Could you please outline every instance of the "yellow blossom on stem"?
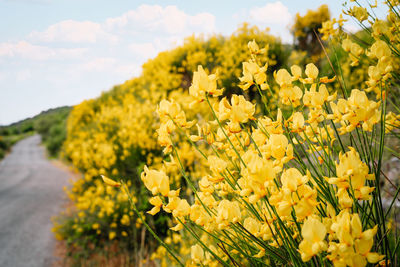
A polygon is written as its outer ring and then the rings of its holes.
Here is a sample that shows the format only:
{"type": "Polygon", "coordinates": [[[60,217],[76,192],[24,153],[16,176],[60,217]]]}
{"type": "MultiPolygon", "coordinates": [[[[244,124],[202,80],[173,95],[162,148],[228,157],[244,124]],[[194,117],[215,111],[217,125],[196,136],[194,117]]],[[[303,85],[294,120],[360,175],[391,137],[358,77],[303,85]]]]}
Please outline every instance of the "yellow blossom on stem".
{"type": "Polygon", "coordinates": [[[268,65],[266,64],[265,66],[261,67],[255,62],[251,61],[247,62],[243,62],[243,76],[238,79],[242,82],[242,84],[238,86],[244,90],[247,90],[249,87],[255,83],[259,85],[262,90],[266,90],[270,87],[265,83],[267,78],[266,72],[268,65]]]}
{"type": "Polygon", "coordinates": [[[201,65],[199,65],[197,70],[193,75],[193,80],[192,84],[189,89],[189,94],[193,97],[195,98],[195,102],[201,102],[205,100],[206,94],[207,93],[213,96],[218,96],[222,95],[223,90],[221,89],[217,89],[217,75],[215,74],[207,75],[207,73],[206,73],[201,65]]]}
{"type": "Polygon", "coordinates": [[[310,63],[306,65],[305,73],[307,77],[308,78],[302,79],[300,79],[300,81],[306,84],[310,84],[314,82],[317,79],[319,72],[318,68],[312,63],[310,63]]]}
{"type": "Polygon", "coordinates": [[[264,48],[260,49],[258,45],[254,39],[253,40],[248,42],[248,47],[251,53],[254,54],[262,54],[266,53],[267,49],[268,48],[264,48]]]}
{"type": "Polygon", "coordinates": [[[358,6],[354,6],[349,10],[348,14],[354,17],[360,22],[361,22],[368,19],[368,13],[366,8],[358,6]]]}
{"type": "Polygon", "coordinates": [[[234,223],[238,222],[241,218],[241,210],[237,201],[230,201],[226,199],[224,199],[219,202],[217,209],[217,213],[216,222],[218,223],[218,227],[221,229],[228,227],[230,223],[234,223]]]}
{"type": "Polygon", "coordinates": [[[141,178],[145,185],[147,189],[151,191],[153,195],[160,193],[164,196],[168,196],[168,194],[170,190],[169,182],[169,178],[165,173],[164,171],[150,170],[145,166],[144,165],[144,170],[141,175],[141,178]]]}
{"type": "Polygon", "coordinates": [[[248,122],[249,119],[253,119],[253,115],[255,112],[255,105],[245,99],[243,95],[232,95],[231,102],[231,107],[229,117],[230,122],[229,122],[228,126],[230,131],[234,133],[240,132],[241,130],[240,123],[244,123],[248,122]]]}
{"type": "Polygon", "coordinates": [[[151,210],[146,213],[148,213],[154,216],[156,214],[160,211],[160,209],[163,204],[161,198],[158,196],[154,196],[156,197],[153,197],[149,199],[149,203],[153,205],[154,206],[151,210]]]}
{"type": "Polygon", "coordinates": [[[300,250],[302,260],[305,262],[309,261],[313,256],[318,254],[318,253],[327,249],[327,245],[325,241],[324,241],[327,231],[325,226],[317,217],[311,216],[306,219],[302,227],[301,232],[303,239],[299,246],[299,252],[300,250]]]}

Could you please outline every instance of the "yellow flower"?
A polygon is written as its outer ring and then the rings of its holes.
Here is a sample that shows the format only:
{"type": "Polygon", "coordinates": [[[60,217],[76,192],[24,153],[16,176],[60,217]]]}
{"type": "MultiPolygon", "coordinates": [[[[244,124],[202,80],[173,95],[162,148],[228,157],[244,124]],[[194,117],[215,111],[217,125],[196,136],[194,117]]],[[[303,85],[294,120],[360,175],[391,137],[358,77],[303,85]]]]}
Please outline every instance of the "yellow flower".
{"type": "Polygon", "coordinates": [[[268,141],[268,145],[271,155],[276,159],[281,159],[284,157],[287,150],[287,149],[292,145],[288,143],[288,140],[286,136],[282,134],[271,134],[269,139],[268,141]]]}
{"type": "Polygon", "coordinates": [[[325,84],[321,84],[318,89],[318,93],[317,91],[316,84],[313,84],[310,88],[310,90],[307,90],[304,95],[303,100],[304,105],[307,106],[315,108],[320,109],[325,102],[327,99],[328,101],[329,94],[325,84]]]}
{"type": "Polygon", "coordinates": [[[334,24],[335,26],[336,20],[334,19],[332,20],[328,20],[324,22],[322,22],[322,26],[320,30],[319,28],[319,31],[322,35],[322,40],[328,40],[330,36],[332,36],[336,35],[337,31],[338,30],[334,29],[334,24]]]}
{"type": "Polygon", "coordinates": [[[184,199],[177,198],[177,202],[178,202],[176,206],[172,211],[173,216],[175,217],[179,217],[181,218],[186,216],[189,215],[190,211],[190,206],[187,201],[188,200],[184,199]]]}
{"type": "MultiPolygon", "coordinates": [[[[295,203],[296,203],[294,207],[297,219],[301,221],[307,217],[314,213],[316,207],[319,203],[317,201],[317,193],[316,189],[312,189],[309,185],[305,184],[298,186],[297,190],[295,194],[292,194],[292,198],[295,203]]],[[[303,183],[305,180],[304,178],[303,183]]]]}
{"type": "Polygon", "coordinates": [[[268,85],[265,83],[267,78],[266,72],[267,68],[267,64],[263,67],[261,67],[255,62],[249,61],[251,62],[243,62],[243,76],[238,79],[243,83],[239,85],[243,90],[247,90],[249,87],[255,83],[261,86],[260,89],[264,90],[268,89],[268,85]]]}
{"type": "Polygon", "coordinates": [[[291,70],[293,77],[291,78],[295,81],[299,79],[300,77],[301,79],[302,72],[301,68],[297,65],[293,65],[291,66],[291,70]]]}
{"type": "Polygon", "coordinates": [[[295,112],[292,116],[292,121],[291,130],[294,132],[300,132],[304,130],[304,122],[305,122],[303,114],[300,112],[295,112]]]}
{"type": "Polygon", "coordinates": [[[243,95],[232,95],[231,102],[231,110],[229,120],[230,118],[229,129],[231,132],[236,133],[241,131],[240,123],[246,123],[249,119],[253,119],[253,115],[255,111],[255,105],[245,99],[243,95]]]}
{"type": "Polygon", "coordinates": [[[193,263],[197,264],[201,264],[204,259],[204,252],[201,246],[197,244],[191,247],[191,258],[193,263]]]}
{"type": "Polygon", "coordinates": [[[316,217],[310,215],[305,221],[302,227],[301,232],[303,239],[299,245],[299,249],[301,256],[302,260],[305,262],[309,261],[313,256],[318,254],[318,253],[327,249],[327,245],[325,241],[324,241],[326,233],[327,233],[325,225],[316,217]]]}
{"type": "Polygon", "coordinates": [[[288,192],[294,192],[296,191],[298,186],[304,184],[308,181],[308,177],[307,176],[303,176],[298,169],[294,168],[289,168],[282,173],[281,177],[282,187],[284,190],[288,190],[288,192]]]}
{"type": "Polygon", "coordinates": [[[368,174],[369,170],[367,165],[361,161],[358,153],[353,147],[349,147],[350,151],[349,151],[344,154],[341,153],[339,156],[339,164],[336,164],[336,172],[339,178],[340,177],[346,178],[350,181],[352,188],[356,190],[361,188],[365,183],[367,178],[371,179],[368,174]]]}
{"type": "Polygon", "coordinates": [[[217,216],[216,220],[219,224],[218,228],[222,229],[228,226],[229,226],[230,223],[234,223],[238,222],[241,218],[241,212],[238,201],[230,201],[226,199],[222,199],[218,205],[217,210],[217,216]]]}
{"type": "Polygon", "coordinates": [[[328,252],[331,253],[326,257],[336,265],[346,262],[348,266],[366,266],[367,262],[372,263],[376,263],[385,257],[383,255],[371,251],[374,241],[374,237],[377,231],[377,226],[362,232],[362,224],[358,214],[350,214],[348,210],[342,210],[339,215],[332,217],[331,232],[332,240],[329,244],[328,252]]]}
{"type": "Polygon", "coordinates": [[[386,120],[385,118],[386,126],[386,132],[390,132],[391,131],[395,128],[400,128],[400,114],[397,115],[392,112],[388,112],[386,115],[386,120]]]}
{"type": "Polygon", "coordinates": [[[350,196],[346,189],[344,188],[339,188],[336,195],[338,197],[338,201],[341,208],[351,208],[353,204],[353,200],[350,196]]]}
{"type": "Polygon", "coordinates": [[[290,74],[286,69],[281,69],[277,72],[274,72],[274,76],[276,81],[280,86],[279,95],[281,102],[286,105],[291,105],[294,107],[300,106],[300,100],[303,95],[302,90],[297,86],[293,86],[292,82],[301,79],[301,68],[296,65],[292,65],[291,69],[293,76],[293,78],[290,74]]]}
{"type": "Polygon", "coordinates": [[[164,171],[150,170],[145,166],[144,165],[144,170],[141,175],[141,178],[145,185],[147,189],[151,191],[153,195],[160,193],[164,196],[168,196],[168,194],[170,190],[169,182],[169,178],[165,173],[164,171]]]}
{"type": "Polygon", "coordinates": [[[121,185],[121,183],[117,182],[116,182],[113,180],[103,175],[101,175],[102,178],[105,184],[109,186],[116,187],[120,187],[121,185]]]}
{"type": "Polygon", "coordinates": [[[361,22],[368,19],[368,13],[366,8],[358,6],[354,6],[349,10],[349,14],[354,17],[359,21],[361,22]]]}
{"type": "Polygon", "coordinates": [[[261,258],[265,256],[265,249],[261,248],[259,252],[257,254],[253,255],[253,256],[257,258],[261,258]]]}
{"type": "Polygon", "coordinates": [[[372,30],[373,30],[372,36],[379,38],[381,38],[379,37],[386,34],[389,32],[389,28],[387,22],[383,20],[378,19],[377,18],[372,26],[372,30]]]}
{"type": "Polygon", "coordinates": [[[245,219],[243,224],[244,228],[248,231],[253,235],[257,237],[259,236],[259,232],[261,227],[261,225],[259,221],[251,217],[249,217],[245,219]]]}
{"type": "Polygon", "coordinates": [[[260,157],[258,153],[254,150],[248,150],[242,157],[247,167],[242,166],[242,175],[244,179],[246,189],[254,192],[259,198],[263,197],[267,193],[266,188],[266,184],[272,183],[277,171],[273,164],[272,160],[269,160],[264,157],[260,157]]]}
{"type": "Polygon", "coordinates": [[[314,82],[317,79],[319,72],[318,68],[312,63],[310,63],[306,65],[305,74],[306,74],[308,78],[302,79],[301,80],[303,83],[310,84],[314,82]]]}
{"type": "Polygon", "coordinates": [[[212,222],[213,218],[208,214],[202,205],[198,204],[195,204],[190,207],[190,220],[194,222],[199,225],[203,226],[207,229],[209,229],[213,227],[213,226],[214,225],[209,223],[212,222]]]}
{"type": "Polygon", "coordinates": [[[363,48],[356,43],[352,43],[351,46],[351,50],[350,50],[353,55],[357,57],[359,57],[363,54],[364,50],[363,48]]]}
{"type": "Polygon", "coordinates": [[[342,47],[345,52],[350,52],[351,50],[351,45],[354,43],[348,38],[347,38],[343,40],[342,43],[342,47]]]}
{"type": "Polygon", "coordinates": [[[279,96],[280,98],[282,103],[286,105],[291,105],[294,107],[296,107],[300,105],[300,100],[303,95],[303,93],[301,89],[297,86],[283,86],[279,91],[279,96]]]}
{"type": "Polygon", "coordinates": [[[373,180],[375,175],[367,173],[369,172],[368,166],[360,160],[359,155],[353,147],[349,147],[350,151],[349,151],[344,154],[340,153],[339,156],[339,163],[336,163],[336,173],[338,177],[328,178],[327,181],[331,184],[335,184],[338,188],[337,195],[340,205],[344,208],[348,208],[352,206],[353,200],[349,194],[350,191],[353,197],[359,200],[367,200],[371,198],[370,193],[375,189],[365,185],[366,180],[373,180]]]}
{"type": "Polygon", "coordinates": [[[263,54],[268,50],[265,48],[259,49],[259,47],[255,40],[253,38],[253,40],[248,42],[248,47],[251,53],[254,54],[263,54]]]}
{"type": "Polygon", "coordinates": [[[116,237],[116,233],[114,232],[110,232],[109,235],[109,240],[112,240],[116,237]]]}
{"type": "Polygon", "coordinates": [[[164,99],[162,100],[161,100],[157,108],[157,112],[160,117],[160,118],[164,118],[164,117],[169,115],[170,116],[173,118],[177,117],[181,112],[181,108],[179,104],[172,100],[173,101],[169,101],[164,99]]]}
{"type": "Polygon", "coordinates": [[[279,72],[274,72],[274,76],[276,81],[279,85],[280,87],[284,87],[292,84],[293,79],[289,72],[285,69],[281,69],[277,71],[279,72]]]}
{"type": "Polygon", "coordinates": [[[380,59],[384,57],[390,57],[392,53],[390,48],[385,41],[379,40],[377,40],[371,47],[369,51],[367,52],[367,56],[374,58],[380,59]]]}
{"type": "Polygon", "coordinates": [[[239,122],[244,123],[251,119],[255,111],[255,105],[245,99],[243,95],[233,95],[231,99],[231,104],[232,108],[231,113],[230,120],[234,122],[239,122]]]}
{"type": "Polygon", "coordinates": [[[238,95],[234,94],[231,98],[231,105],[225,97],[220,101],[218,105],[215,105],[217,116],[220,121],[228,119],[230,120],[228,124],[229,131],[233,133],[237,133],[241,131],[240,123],[246,123],[250,119],[254,119],[253,114],[254,116],[255,110],[255,105],[245,99],[243,95],[238,95]]]}
{"type": "Polygon", "coordinates": [[[121,219],[121,224],[127,226],[131,225],[130,224],[130,219],[128,215],[126,214],[124,214],[121,219]]]}
{"type": "Polygon", "coordinates": [[[206,93],[207,93],[214,96],[218,96],[222,95],[223,90],[221,89],[217,89],[217,78],[216,74],[207,75],[202,66],[200,64],[198,67],[198,71],[193,73],[193,80],[192,84],[189,89],[189,94],[194,97],[197,102],[201,102],[205,99],[206,93]]]}
{"type": "Polygon", "coordinates": [[[219,120],[222,121],[229,119],[229,118],[231,111],[231,106],[229,102],[225,96],[224,98],[222,98],[218,105],[215,109],[219,120]]]}
{"type": "Polygon", "coordinates": [[[214,191],[214,186],[213,188],[212,184],[207,177],[203,177],[199,182],[199,187],[202,192],[204,192],[213,193],[214,191]]]}
{"type": "Polygon", "coordinates": [[[227,167],[227,163],[222,159],[216,156],[212,155],[208,157],[208,163],[210,167],[211,173],[212,171],[212,176],[208,176],[208,180],[211,182],[215,183],[224,180],[224,176],[223,175],[227,167]]]}
{"type": "Polygon", "coordinates": [[[160,211],[160,209],[163,204],[161,198],[158,196],[156,196],[149,199],[149,203],[153,205],[154,206],[151,210],[146,213],[148,213],[154,216],[156,214],[160,211]]]}
{"type": "Polygon", "coordinates": [[[181,108],[179,104],[173,101],[162,100],[157,108],[157,112],[160,118],[162,123],[166,124],[166,126],[171,128],[173,129],[168,129],[167,132],[171,133],[175,127],[174,123],[178,124],[181,127],[189,128],[195,123],[193,122],[187,122],[186,120],[186,116],[184,112],[181,108]]]}

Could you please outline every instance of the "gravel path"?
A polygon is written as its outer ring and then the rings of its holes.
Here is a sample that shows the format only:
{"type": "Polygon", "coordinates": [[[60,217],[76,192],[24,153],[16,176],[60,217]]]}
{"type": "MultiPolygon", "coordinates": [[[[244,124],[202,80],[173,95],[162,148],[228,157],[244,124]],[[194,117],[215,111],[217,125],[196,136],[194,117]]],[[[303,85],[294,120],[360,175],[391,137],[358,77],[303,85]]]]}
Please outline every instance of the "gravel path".
{"type": "Polygon", "coordinates": [[[55,242],[51,228],[52,228],[51,217],[57,214],[65,200],[65,194],[62,187],[68,184],[69,173],[56,167],[46,159],[44,149],[40,146],[40,136],[35,135],[19,142],[12,148],[12,152],[0,163],[0,267],[49,266],[53,260],[53,249],[55,242]]]}

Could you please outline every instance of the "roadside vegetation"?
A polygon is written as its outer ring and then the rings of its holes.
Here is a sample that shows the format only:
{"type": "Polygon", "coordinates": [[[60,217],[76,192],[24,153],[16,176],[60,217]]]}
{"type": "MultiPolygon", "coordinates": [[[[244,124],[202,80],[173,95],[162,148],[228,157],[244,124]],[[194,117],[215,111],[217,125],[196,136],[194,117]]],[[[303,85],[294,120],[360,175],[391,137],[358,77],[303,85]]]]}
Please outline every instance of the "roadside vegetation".
{"type": "MultiPolygon", "coordinates": [[[[382,84],[397,83],[395,74],[389,81],[387,73],[397,68],[395,57],[384,58],[392,68],[378,72],[376,65],[383,58],[374,45],[382,37],[382,25],[371,34],[374,24],[357,33],[345,33],[342,28],[343,18],[331,18],[327,5],[295,17],[292,29],[294,44],[285,44],[265,30],[245,24],[229,36],[188,37],[182,46],[163,52],[143,65],[141,75],[113,88],[96,99],[86,100],[72,109],[67,125],[67,137],[63,147],[63,154],[82,175],[67,193],[73,205],[54,220],[54,232],[60,240],[66,241],[69,258],[77,263],[96,264],[96,254],[110,260],[120,255],[132,265],[142,264],[224,266],[288,266],[316,265],[357,266],[393,259],[400,242],[375,226],[389,223],[393,209],[386,210],[386,216],[382,216],[383,208],[377,183],[386,184],[380,175],[382,161],[398,155],[398,141],[391,139],[398,125],[398,116],[388,112],[396,109],[394,104],[382,104],[382,84]],[[356,244],[365,241],[368,247],[337,250],[346,241],[356,244]],[[360,180],[354,185],[345,172],[356,172],[360,180]],[[388,115],[390,134],[386,135],[382,117],[388,115]],[[381,150],[383,139],[391,142],[391,150],[381,150]],[[352,119],[352,113],[363,117],[352,119]],[[357,169],[343,170],[354,165],[357,169]],[[362,240],[362,233],[369,238],[362,240]]],[[[349,15],[365,16],[364,9],[350,8],[349,15]]],[[[391,89],[392,99],[396,99],[398,92],[391,89]]],[[[387,55],[393,54],[379,41],[387,55]]]]}
{"type": "Polygon", "coordinates": [[[58,108],[50,109],[30,118],[5,126],[0,126],[0,159],[2,159],[15,143],[27,137],[36,133],[40,134],[42,137],[42,141],[46,148],[48,153],[52,157],[57,157],[60,151],[66,136],[66,120],[72,107],[60,107],[58,108]]]}

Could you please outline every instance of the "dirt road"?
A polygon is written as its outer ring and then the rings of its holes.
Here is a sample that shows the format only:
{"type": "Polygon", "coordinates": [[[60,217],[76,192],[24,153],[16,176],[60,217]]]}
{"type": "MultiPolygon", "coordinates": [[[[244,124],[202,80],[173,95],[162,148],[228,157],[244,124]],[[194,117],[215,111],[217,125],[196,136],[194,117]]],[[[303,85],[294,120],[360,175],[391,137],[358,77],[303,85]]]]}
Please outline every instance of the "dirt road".
{"type": "Polygon", "coordinates": [[[52,231],[51,217],[59,212],[65,200],[65,194],[62,187],[68,184],[68,179],[70,175],[67,171],[59,169],[46,159],[44,149],[40,146],[40,137],[36,135],[22,140],[13,147],[12,151],[0,164],[0,267],[48,266],[53,260],[53,247],[55,242],[52,231]]]}

